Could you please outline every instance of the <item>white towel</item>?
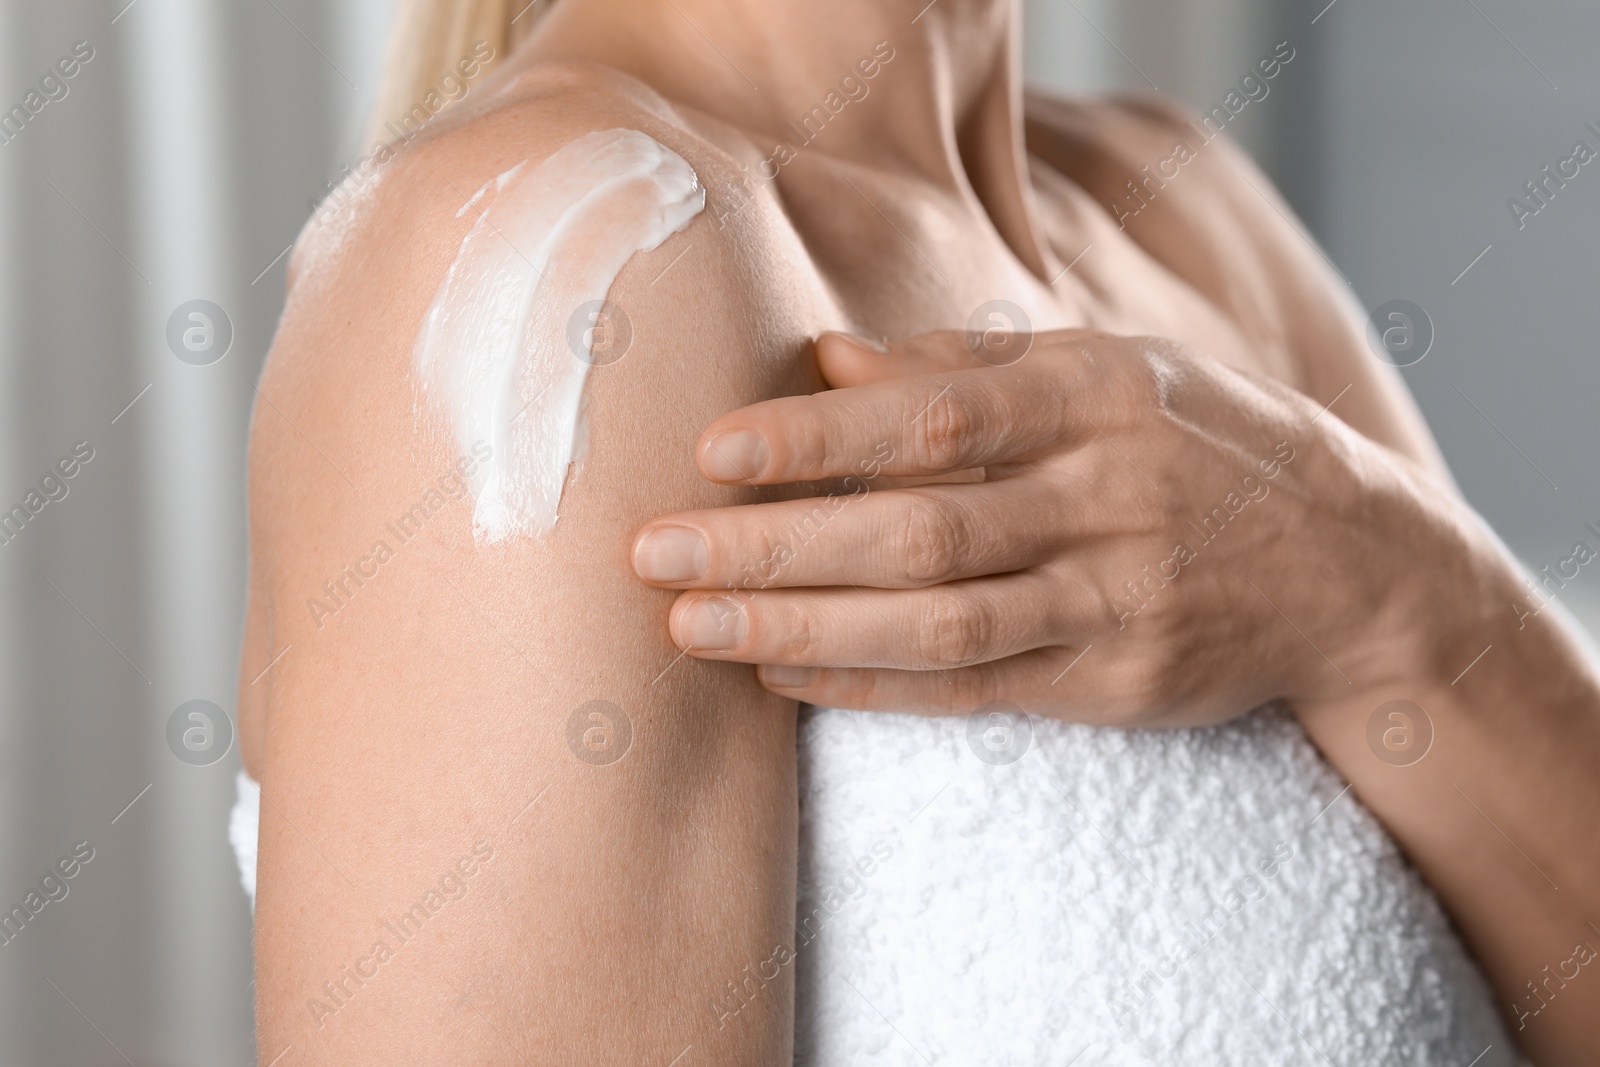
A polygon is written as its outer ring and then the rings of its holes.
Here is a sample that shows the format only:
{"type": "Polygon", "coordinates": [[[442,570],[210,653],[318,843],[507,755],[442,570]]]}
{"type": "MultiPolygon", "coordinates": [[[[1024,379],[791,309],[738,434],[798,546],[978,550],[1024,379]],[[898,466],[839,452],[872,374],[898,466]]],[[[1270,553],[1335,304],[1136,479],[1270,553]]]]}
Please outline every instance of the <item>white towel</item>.
{"type": "MultiPolygon", "coordinates": [[[[800,896],[792,963],[781,954],[759,961],[706,998],[707,1021],[726,1023],[762,992],[761,975],[797,967],[796,1063],[821,1067],[966,1063],[1100,1067],[1301,1064],[1507,1067],[1518,1062],[1480,974],[1462,949],[1431,893],[1286,712],[1270,706],[1224,726],[1201,730],[1124,732],[1033,720],[1031,741],[1019,760],[997,763],[987,723],[969,732],[969,721],[806,708],[802,724],[800,896]]],[[[246,892],[254,894],[259,789],[242,774],[230,829],[246,892]]]]}
{"type": "Polygon", "coordinates": [[[1434,897],[1286,711],[1270,706],[1219,728],[1175,731],[1115,731],[1033,719],[1031,744],[1016,762],[985,763],[987,723],[814,709],[802,723],[800,938],[820,930],[798,953],[797,1063],[808,1065],[1077,1064],[1081,1067],[1387,1064],[1500,1067],[1517,1061],[1481,976],[1458,942],[1434,897]]]}
{"type": "Polygon", "coordinates": [[[255,904],[257,857],[259,831],[260,787],[241,769],[237,775],[237,798],[229,820],[229,838],[238,862],[242,885],[250,901],[252,912],[255,904]]]}

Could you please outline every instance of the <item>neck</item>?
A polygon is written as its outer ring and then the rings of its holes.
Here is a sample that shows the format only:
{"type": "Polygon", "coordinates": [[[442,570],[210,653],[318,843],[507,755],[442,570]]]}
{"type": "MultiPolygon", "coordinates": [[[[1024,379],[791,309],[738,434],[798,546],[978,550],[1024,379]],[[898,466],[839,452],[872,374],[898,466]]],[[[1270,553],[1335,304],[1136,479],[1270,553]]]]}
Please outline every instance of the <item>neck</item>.
{"type": "Polygon", "coordinates": [[[908,171],[940,186],[974,197],[1025,265],[1042,276],[1049,258],[1033,226],[1022,144],[1017,0],[824,0],[543,0],[554,5],[525,48],[535,59],[587,59],[634,75],[680,106],[692,108],[765,140],[873,166],[908,171]]]}

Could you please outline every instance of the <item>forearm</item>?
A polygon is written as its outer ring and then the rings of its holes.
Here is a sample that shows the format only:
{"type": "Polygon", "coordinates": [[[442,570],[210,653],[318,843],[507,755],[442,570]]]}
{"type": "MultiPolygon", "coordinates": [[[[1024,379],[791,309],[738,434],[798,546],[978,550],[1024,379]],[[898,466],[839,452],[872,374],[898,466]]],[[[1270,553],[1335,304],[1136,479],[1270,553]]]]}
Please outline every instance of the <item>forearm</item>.
{"type": "Polygon", "coordinates": [[[1542,1064],[1591,1063],[1600,1049],[1600,966],[1581,964],[1600,944],[1600,690],[1595,667],[1553,610],[1538,611],[1543,599],[1529,596],[1506,552],[1472,515],[1442,491],[1422,512],[1435,519],[1417,530],[1432,550],[1414,554],[1417,579],[1397,582],[1389,607],[1410,619],[1405,633],[1385,639],[1391,658],[1373,657],[1371,674],[1352,668],[1351,684],[1297,704],[1301,719],[1318,745],[1352,783],[1355,793],[1383,820],[1440,896],[1488,974],[1515,1037],[1542,1064]],[[1410,701],[1421,714],[1403,706],[1383,707],[1391,700],[1410,701]]]}

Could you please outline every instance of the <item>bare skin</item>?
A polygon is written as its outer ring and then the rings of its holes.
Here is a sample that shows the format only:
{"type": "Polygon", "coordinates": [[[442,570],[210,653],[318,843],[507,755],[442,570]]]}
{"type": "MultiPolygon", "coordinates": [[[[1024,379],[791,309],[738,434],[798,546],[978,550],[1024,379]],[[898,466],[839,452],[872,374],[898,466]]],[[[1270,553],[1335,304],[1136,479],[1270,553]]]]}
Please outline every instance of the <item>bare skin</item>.
{"type": "MultiPolygon", "coordinates": [[[[1443,599],[1433,611],[1474,611],[1442,634],[1411,606],[1413,674],[1375,668],[1338,694],[1294,640],[1262,629],[1255,655],[1283,654],[1279,673],[1252,678],[1239,664],[1147,694],[1221,718],[1274,689],[1297,698],[1307,729],[1408,848],[1453,910],[1506,1000],[1568,946],[1596,871],[1581,849],[1585,806],[1568,799],[1539,827],[1540,799],[1594,797],[1575,768],[1596,751],[1591,678],[1556,631],[1474,671],[1481,691],[1438,684],[1469,618],[1489,619],[1508,578],[1496,546],[1459,512],[1416,411],[1369,355],[1325,268],[1246,161],[1218,141],[1124,231],[1105,210],[1111,191],[1185,132],[1174,116],[1142,105],[1029,103],[1026,157],[1012,4],[991,0],[921,2],[834,0],[783,6],[735,0],[563,0],[494,80],[434,123],[345,214],[301,242],[283,323],[261,384],[251,448],[252,590],[239,710],[246,765],[264,784],[256,959],[262,1062],[292,1045],[298,1062],[669,1063],[690,1047],[698,1063],[785,1062],[791,1053],[791,966],[726,1027],[705,1007],[710,997],[793,941],[796,696],[848,704],[864,690],[764,690],[744,662],[785,663],[773,655],[684,655],[669,637],[675,592],[645,587],[631,572],[634,534],[653,517],[814,496],[850,472],[794,449],[796,465],[757,479],[703,478],[702,430],[735,408],[823,389],[861,384],[953,371],[949,347],[897,348],[893,361],[813,338],[832,330],[888,338],[962,327],[971,308],[1000,297],[1021,305],[1036,327],[1166,337],[1193,380],[1225,395],[1205,409],[1212,438],[1272,446],[1278,418],[1305,439],[1306,499],[1333,477],[1347,498],[1407,483],[1430,536],[1457,555],[1413,591],[1441,591],[1465,575],[1480,599],[1443,599]],[[542,158],[583,132],[623,125],[646,132],[687,158],[708,190],[708,210],[685,232],[629,264],[610,293],[635,324],[632,350],[590,377],[591,450],[549,538],[475,546],[466,501],[446,503],[330,616],[307,607],[456,464],[453,444],[415,397],[409,358],[419,319],[472,218],[456,215],[474,189],[517,161],[542,158]],[[1427,706],[1439,729],[1439,755],[1402,776],[1365,750],[1365,717],[1386,685],[1427,706]],[[771,178],[753,181],[791,117],[802,114],[881,42],[889,46],[867,98],[853,103],[771,178]],[[482,842],[493,854],[389,961],[360,964],[385,928],[482,842]],[[568,736],[573,713],[597,698],[621,707],[633,730],[626,756],[604,767],[578,760],[568,736]],[[1453,779],[1515,839],[1525,833],[1563,891],[1558,902],[1471,819],[1436,804],[1453,779]],[[1535,727],[1511,740],[1495,714],[1515,689],[1535,727]],[[1369,481],[1338,482],[1351,455],[1369,481]]],[[[1164,461],[1129,385],[1083,376],[1067,354],[994,374],[998,384],[1050,363],[1164,461]]],[[[1550,1063],[1578,1062],[1584,1006],[1577,989],[1539,1018],[1526,1046],[1550,1063]]],[[[1241,631],[1263,619],[1224,582],[1197,582],[1217,598],[1207,605],[1172,597],[1173,612],[1238,611],[1241,631]]],[[[963,469],[1019,459],[981,434],[936,467],[963,469]]],[[[1015,529],[995,529],[985,563],[1017,563],[1015,529]]],[[[1281,540],[1257,556],[1290,571],[1296,546],[1281,540]]],[[[1135,501],[1103,454],[1091,473],[1135,501]]],[[[918,667],[886,641],[874,667],[918,667]]],[[[896,429],[864,402],[859,430],[896,429]]],[[[1370,605],[1371,590],[1350,585],[1340,603],[1370,605]]],[[[1100,357],[1132,341],[1093,340],[1100,357]]],[[[1172,465],[1170,477],[1220,477],[1172,465]]],[[[982,663],[1017,648],[975,649],[982,663]]],[[[1150,539],[1168,513],[1148,510],[1150,539]]]]}

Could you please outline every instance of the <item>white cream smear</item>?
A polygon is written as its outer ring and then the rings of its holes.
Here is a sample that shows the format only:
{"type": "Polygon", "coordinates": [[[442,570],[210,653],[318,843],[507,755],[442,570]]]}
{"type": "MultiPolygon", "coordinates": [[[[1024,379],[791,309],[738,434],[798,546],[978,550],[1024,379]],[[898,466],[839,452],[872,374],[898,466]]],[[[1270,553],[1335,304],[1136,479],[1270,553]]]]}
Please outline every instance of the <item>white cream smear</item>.
{"type": "Polygon", "coordinates": [[[610,357],[595,354],[596,335],[605,329],[595,314],[622,268],[635,253],[653,250],[702,212],[706,197],[691,166],[677,154],[639,131],[615,129],[580,136],[537,165],[518,164],[484,185],[461,210],[478,212],[425,317],[413,354],[424,393],[448,415],[461,455],[488,444],[491,455],[473,477],[475,538],[495,542],[513,535],[541,536],[555,525],[562,493],[584,434],[584,387],[590,365],[610,357]]]}

